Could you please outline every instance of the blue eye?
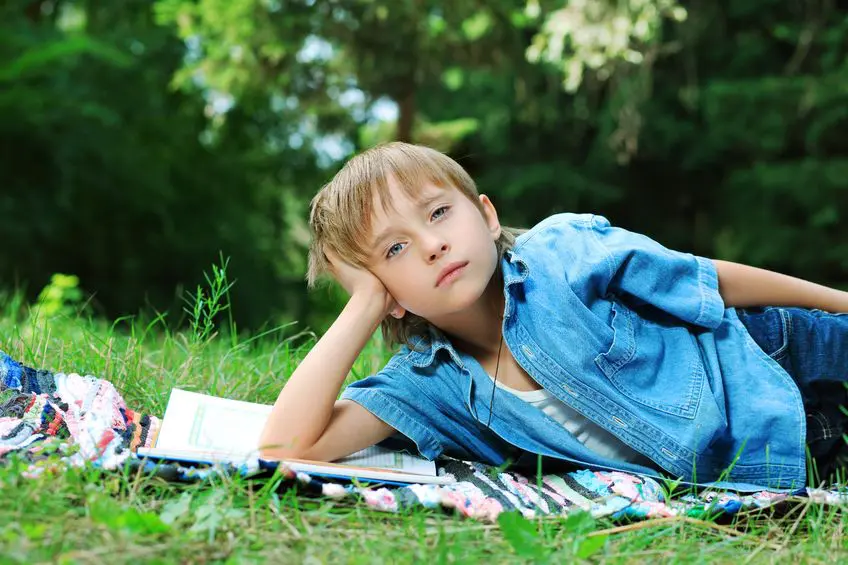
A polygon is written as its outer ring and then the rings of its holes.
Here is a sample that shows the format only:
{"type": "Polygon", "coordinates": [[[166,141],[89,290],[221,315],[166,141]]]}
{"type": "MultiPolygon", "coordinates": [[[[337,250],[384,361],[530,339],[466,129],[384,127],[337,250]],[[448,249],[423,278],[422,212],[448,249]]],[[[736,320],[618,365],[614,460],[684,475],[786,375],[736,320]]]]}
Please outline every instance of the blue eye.
{"type": "Polygon", "coordinates": [[[399,243],[394,243],[388,250],[386,256],[387,258],[391,258],[402,250],[402,245],[399,243]]]}
{"type": "Polygon", "coordinates": [[[434,210],[434,211],[431,216],[431,220],[436,219],[443,216],[447,213],[448,209],[448,206],[442,206],[434,210]]]}

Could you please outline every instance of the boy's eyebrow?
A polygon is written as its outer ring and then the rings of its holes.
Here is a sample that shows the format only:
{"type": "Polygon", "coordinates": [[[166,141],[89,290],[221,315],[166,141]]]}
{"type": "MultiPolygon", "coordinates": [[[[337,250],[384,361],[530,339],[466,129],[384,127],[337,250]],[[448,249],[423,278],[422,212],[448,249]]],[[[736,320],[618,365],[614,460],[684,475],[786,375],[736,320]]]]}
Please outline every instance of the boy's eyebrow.
{"type": "MultiPolygon", "coordinates": [[[[444,192],[439,192],[437,193],[432,193],[428,196],[418,201],[417,206],[420,209],[424,209],[430,206],[434,202],[444,197],[444,192]]],[[[377,247],[381,245],[385,239],[387,239],[391,234],[394,228],[389,226],[376,235],[372,241],[371,247],[377,247]]]]}

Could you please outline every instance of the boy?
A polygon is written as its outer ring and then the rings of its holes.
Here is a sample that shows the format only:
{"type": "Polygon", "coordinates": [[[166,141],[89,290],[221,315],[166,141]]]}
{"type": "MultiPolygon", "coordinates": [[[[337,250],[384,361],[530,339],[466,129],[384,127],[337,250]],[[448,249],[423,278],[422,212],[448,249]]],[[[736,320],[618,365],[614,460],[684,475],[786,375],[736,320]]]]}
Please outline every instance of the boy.
{"type": "MultiPolygon", "coordinates": [[[[832,408],[845,400],[844,375],[803,361],[826,355],[834,368],[848,367],[848,319],[798,308],[775,308],[746,312],[734,308],[776,304],[841,312],[848,311],[848,293],[760,269],[670,251],[650,239],[613,227],[600,216],[565,214],[550,217],[524,234],[501,226],[494,206],[456,162],[432,149],[395,142],[374,148],[352,159],[313,200],[310,222],[313,233],[309,281],[328,271],[344,286],[351,298],[335,322],[291,376],[276,401],[262,436],[263,456],[333,460],[393,436],[430,458],[443,454],[499,465],[518,456],[519,463],[540,455],[578,465],[657,475],[659,469],[685,481],[725,481],[723,486],[797,488],[805,484],[805,440],[811,443],[804,406],[829,417],[815,432],[829,436],[844,427],[844,417],[832,408]],[[380,373],[350,385],[336,401],[341,385],[365,343],[380,324],[389,344],[402,346],[380,373]],[[813,389],[823,383],[840,392],[823,408],[813,389]],[[798,340],[818,339],[808,353],[798,340]],[[789,340],[793,327],[806,333],[789,340]]],[[[830,441],[822,455],[831,463],[835,447],[830,441]]]]}

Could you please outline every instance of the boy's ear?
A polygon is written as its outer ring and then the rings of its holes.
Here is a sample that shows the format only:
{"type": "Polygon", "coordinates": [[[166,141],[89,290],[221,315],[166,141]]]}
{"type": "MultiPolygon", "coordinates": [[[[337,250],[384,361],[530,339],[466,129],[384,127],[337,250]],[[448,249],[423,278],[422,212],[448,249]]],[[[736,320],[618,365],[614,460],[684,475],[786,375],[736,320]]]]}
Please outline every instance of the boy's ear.
{"type": "Polygon", "coordinates": [[[399,306],[395,306],[397,307],[393,308],[390,314],[395,318],[398,319],[402,319],[407,311],[405,309],[399,306]]]}
{"type": "Polygon", "coordinates": [[[502,230],[494,204],[491,201],[485,194],[481,194],[479,198],[482,208],[484,218],[494,239],[496,240],[500,237],[502,230]]]}

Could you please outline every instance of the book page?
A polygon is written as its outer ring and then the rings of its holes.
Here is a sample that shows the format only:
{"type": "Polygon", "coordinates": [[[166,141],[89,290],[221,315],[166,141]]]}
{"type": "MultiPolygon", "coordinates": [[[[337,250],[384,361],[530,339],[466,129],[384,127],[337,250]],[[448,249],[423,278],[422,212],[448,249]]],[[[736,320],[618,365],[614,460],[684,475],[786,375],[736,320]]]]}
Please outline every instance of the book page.
{"type": "Polygon", "coordinates": [[[376,467],[401,471],[409,473],[427,475],[436,475],[435,463],[419,457],[386,449],[378,446],[372,446],[333,462],[333,463],[365,467],[376,467]]]}
{"type": "MultiPolygon", "coordinates": [[[[215,453],[229,459],[244,459],[258,455],[259,441],[262,430],[273,406],[222,398],[176,389],[172,390],[155,447],[144,451],[150,453],[160,450],[215,453]]],[[[373,467],[424,475],[436,475],[435,463],[420,457],[397,452],[376,446],[375,445],[333,462],[337,464],[361,467],[373,467]]]]}
{"type": "Polygon", "coordinates": [[[260,435],[271,410],[271,406],[210,396],[177,389],[173,389],[155,448],[200,451],[212,451],[246,457],[257,454],[260,435]]]}

